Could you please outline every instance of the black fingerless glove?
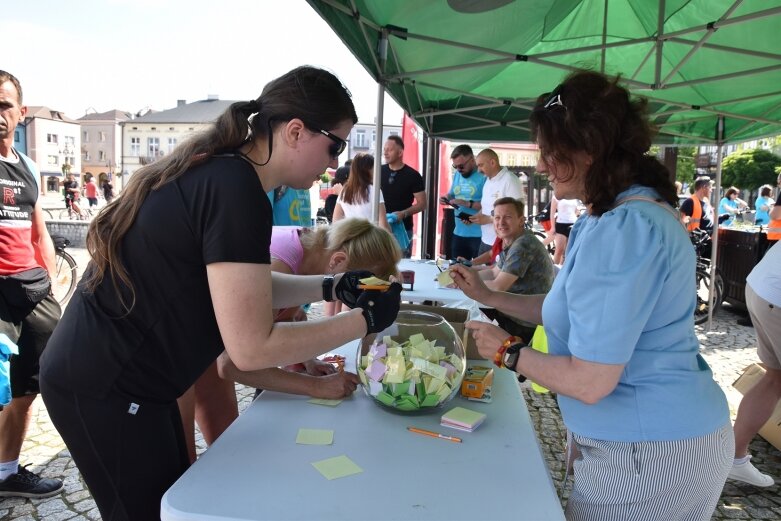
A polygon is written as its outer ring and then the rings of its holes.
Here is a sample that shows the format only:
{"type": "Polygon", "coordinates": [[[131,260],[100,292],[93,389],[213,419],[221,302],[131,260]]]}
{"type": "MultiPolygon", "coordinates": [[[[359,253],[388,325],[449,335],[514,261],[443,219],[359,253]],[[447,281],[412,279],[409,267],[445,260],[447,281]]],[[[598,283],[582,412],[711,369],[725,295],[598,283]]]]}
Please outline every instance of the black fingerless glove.
{"type": "Polygon", "coordinates": [[[377,333],[385,329],[395,321],[399,311],[400,305],[400,294],[402,287],[399,283],[395,282],[390,285],[388,290],[384,291],[370,290],[364,291],[357,300],[356,305],[363,310],[363,315],[367,325],[367,334],[377,333]]]}
{"type": "Polygon", "coordinates": [[[335,291],[336,298],[352,309],[356,307],[357,300],[365,291],[358,288],[361,279],[375,276],[370,271],[364,270],[344,272],[336,286],[335,291]]]}

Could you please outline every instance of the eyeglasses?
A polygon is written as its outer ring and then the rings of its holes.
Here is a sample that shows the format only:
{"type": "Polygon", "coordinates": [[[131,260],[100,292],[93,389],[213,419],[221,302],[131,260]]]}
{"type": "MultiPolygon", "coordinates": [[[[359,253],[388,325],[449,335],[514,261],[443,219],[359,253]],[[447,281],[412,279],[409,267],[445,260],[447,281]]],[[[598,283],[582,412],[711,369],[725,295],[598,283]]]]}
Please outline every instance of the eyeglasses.
{"type": "Polygon", "coordinates": [[[453,163],[452,165],[453,169],[461,171],[461,170],[466,169],[472,160],[471,158],[460,164],[457,164],[453,163]]]}
{"type": "Polygon", "coordinates": [[[546,109],[550,109],[555,107],[560,106],[566,109],[566,107],[563,103],[560,92],[561,92],[561,84],[554,89],[554,90],[549,96],[549,97],[543,106],[546,109]]]}
{"type": "Polygon", "coordinates": [[[322,129],[312,129],[316,132],[318,132],[326,136],[331,139],[334,143],[329,146],[329,152],[330,156],[334,159],[338,159],[339,155],[344,151],[347,145],[347,141],[326,130],[322,129]]]}

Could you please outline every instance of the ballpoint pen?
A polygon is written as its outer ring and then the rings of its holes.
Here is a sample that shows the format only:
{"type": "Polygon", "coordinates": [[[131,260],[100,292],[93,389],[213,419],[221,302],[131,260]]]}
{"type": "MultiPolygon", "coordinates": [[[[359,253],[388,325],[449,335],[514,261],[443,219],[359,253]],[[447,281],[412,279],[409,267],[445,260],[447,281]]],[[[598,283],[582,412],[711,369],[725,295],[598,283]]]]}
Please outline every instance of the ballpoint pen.
{"type": "Polygon", "coordinates": [[[457,437],[444,435],[440,433],[435,432],[417,428],[413,427],[407,427],[407,430],[411,432],[424,435],[458,443],[462,443],[462,439],[457,437]]]}

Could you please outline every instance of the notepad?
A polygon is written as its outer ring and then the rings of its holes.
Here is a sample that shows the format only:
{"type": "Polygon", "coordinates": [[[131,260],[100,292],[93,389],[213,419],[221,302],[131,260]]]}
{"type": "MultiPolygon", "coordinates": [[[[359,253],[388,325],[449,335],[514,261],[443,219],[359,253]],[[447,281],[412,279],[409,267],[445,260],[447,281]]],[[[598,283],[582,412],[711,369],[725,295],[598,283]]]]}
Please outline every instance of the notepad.
{"type": "Polygon", "coordinates": [[[334,430],[310,429],[300,428],[297,435],[296,442],[297,444],[310,445],[331,445],[333,442],[334,430]]]}
{"type": "Polygon", "coordinates": [[[444,426],[461,430],[471,432],[484,422],[486,418],[486,414],[461,407],[455,407],[441,416],[441,425],[444,426]]]}

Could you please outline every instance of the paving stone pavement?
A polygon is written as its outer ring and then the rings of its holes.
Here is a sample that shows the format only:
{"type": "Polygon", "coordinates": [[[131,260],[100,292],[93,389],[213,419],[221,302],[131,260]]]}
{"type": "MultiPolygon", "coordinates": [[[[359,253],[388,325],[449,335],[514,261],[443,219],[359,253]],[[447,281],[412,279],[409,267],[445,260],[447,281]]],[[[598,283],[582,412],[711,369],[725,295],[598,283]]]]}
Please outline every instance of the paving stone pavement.
{"type": "MultiPolygon", "coordinates": [[[[28,521],[101,520],[100,515],[81,477],[61,439],[51,423],[44,405],[39,398],[34,403],[33,420],[22,450],[21,464],[31,464],[30,469],[47,477],[63,479],[65,485],[64,492],[51,498],[38,500],[18,498],[0,499],[0,520],[28,521]]],[[[697,331],[702,353],[712,368],[716,379],[728,396],[733,419],[741,396],[731,385],[748,365],[757,361],[753,329],[735,324],[740,315],[732,312],[726,304],[715,318],[713,327],[709,332],[698,326],[697,331]]],[[[563,487],[565,431],[555,400],[550,394],[542,395],[523,388],[530,415],[533,421],[543,455],[564,507],[571,486],[563,487]]],[[[763,489],[728,480],[712,520],[781,520],[781,491],[779,484],[763,489]]],[[[751,444],[752,462],[762,471],[781,479],[781,452],[757,436],[751,444]]],[[[240,412],[252,402],[253,390],[241,385],[236,385],[240,412]]],[[[84,249],[70,249],[82,270],[89,256],[84,249]]],[[[202,436],[197,431],[196,442],[199,455],[206,449],[202,436]]],[[[309,314],[314,318],[322,315],[322,307],[315,305],[309,314]]]]}

